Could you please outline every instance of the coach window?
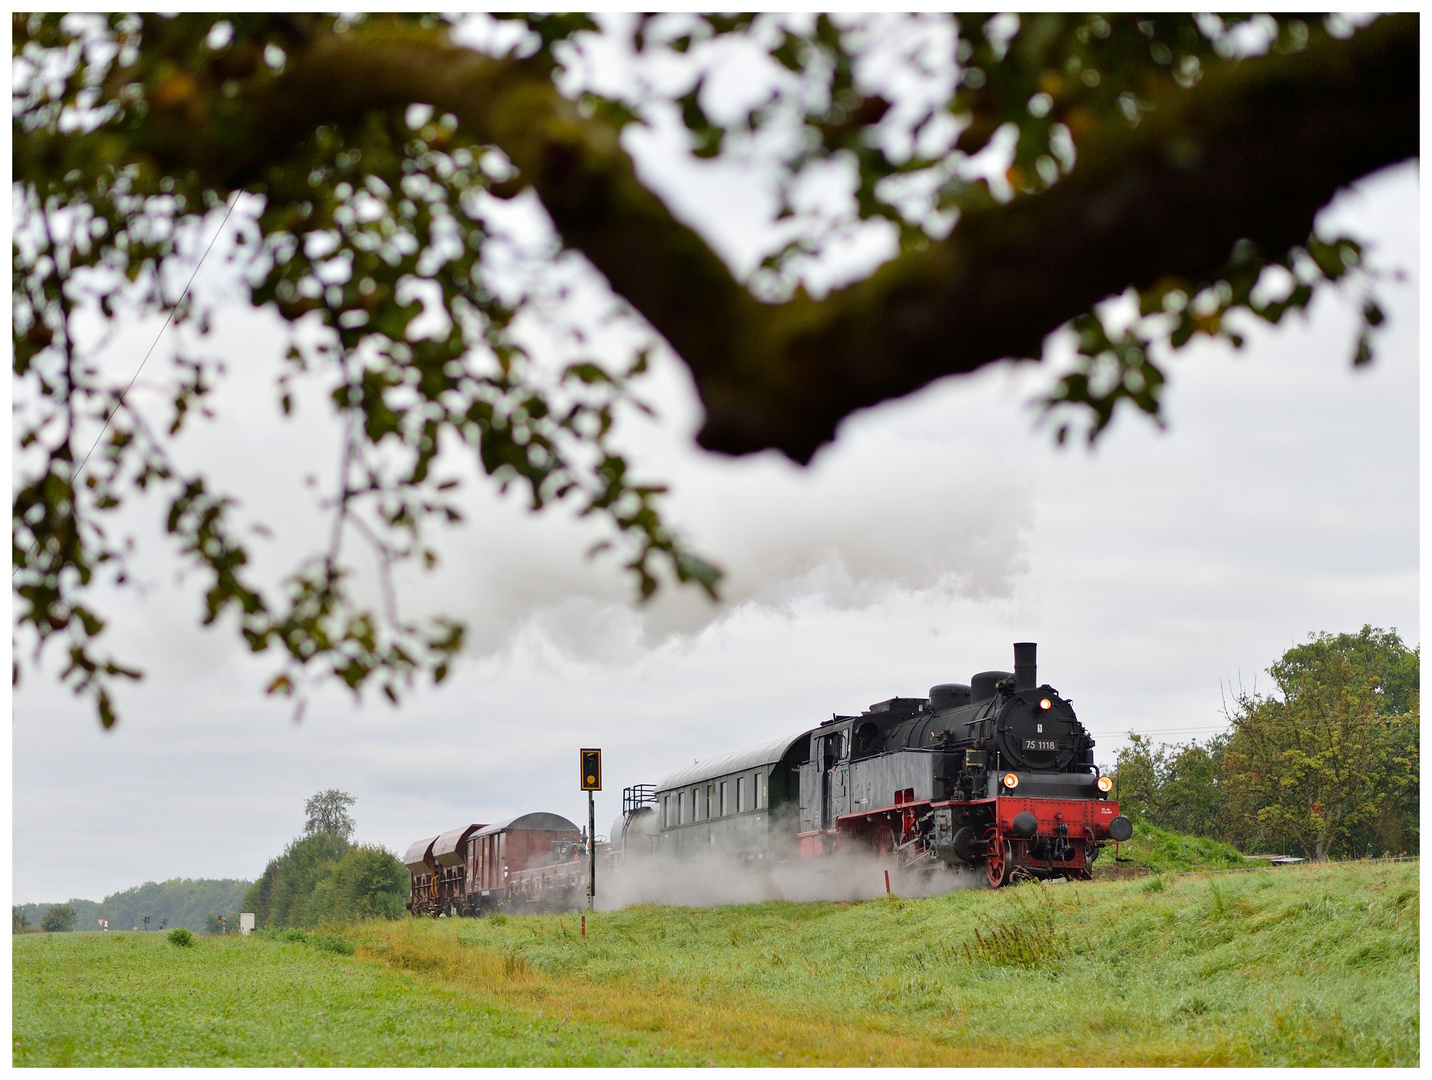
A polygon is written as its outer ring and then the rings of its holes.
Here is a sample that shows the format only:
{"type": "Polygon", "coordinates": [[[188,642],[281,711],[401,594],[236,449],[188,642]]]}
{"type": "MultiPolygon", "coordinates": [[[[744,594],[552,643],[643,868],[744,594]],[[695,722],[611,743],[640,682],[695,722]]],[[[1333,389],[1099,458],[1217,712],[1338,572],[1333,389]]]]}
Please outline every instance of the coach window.
{"type": "Polygon", "coordinates": [[[729,786],[727,782],[721,782],[719,785],[719,793],[720,815],[725,816],[730,812],[730,808],[728,796],[728,790],[729,786]]]}
{"type": "Polygon", "coordinates": [[[766,786],[763,782],[764,778],[762,772],[758,772],[753,775],[753,782],[754,804],[756,809],[763,809],[766,805],[766,786]]]}
{"type": "Polygon", "coordinates": [[[704,790],[704,817],[708,820],[712,815],[712,809],[713,789],[714,785],[708,784],[704,790]]]}
{"type": "Polygon", "coordinates": [[[670,796],[663,796],[663,824],[668,827],[672,824],[671,815],[671,800],[670,796]]]}
{"type": "Polygon", "coordinates": [[[738,777],[736,781],[736,811],[739,813],[747,809],[745,795],[745,777],[738,777]]]}

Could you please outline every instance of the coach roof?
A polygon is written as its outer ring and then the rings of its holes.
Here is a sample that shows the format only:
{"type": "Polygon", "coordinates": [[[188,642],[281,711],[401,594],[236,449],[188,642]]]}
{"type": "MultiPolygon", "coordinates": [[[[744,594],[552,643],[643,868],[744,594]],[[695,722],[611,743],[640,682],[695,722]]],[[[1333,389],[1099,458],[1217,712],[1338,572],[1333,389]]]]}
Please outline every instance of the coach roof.
{"type": "Polygon", "coordinates": [[[782,760],[791,748],[808,737],[809,732],[803,732],[799,735],[786,737],[740,751],[698,762],[664,778],[656,787],[659,792],[694,784],[710,779],[774,764],[782,760]]]}

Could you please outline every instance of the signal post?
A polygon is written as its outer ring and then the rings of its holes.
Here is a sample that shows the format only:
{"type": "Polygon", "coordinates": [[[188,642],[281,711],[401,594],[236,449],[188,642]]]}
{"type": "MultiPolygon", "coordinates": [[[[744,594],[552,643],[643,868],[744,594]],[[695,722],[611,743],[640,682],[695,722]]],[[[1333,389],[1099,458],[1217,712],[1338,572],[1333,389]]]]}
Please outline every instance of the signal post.
{"type": "Polygon", "coordinates": [[[595,829],[594,792],[601,790],[601,749],[582,748],[580,752],[581,782],[581,789],[588,793],[589,814],[588,837],[588,848],[589,876],[587,895],[587,909],[593,911],[596,888],[595,855],[595,829]]]}

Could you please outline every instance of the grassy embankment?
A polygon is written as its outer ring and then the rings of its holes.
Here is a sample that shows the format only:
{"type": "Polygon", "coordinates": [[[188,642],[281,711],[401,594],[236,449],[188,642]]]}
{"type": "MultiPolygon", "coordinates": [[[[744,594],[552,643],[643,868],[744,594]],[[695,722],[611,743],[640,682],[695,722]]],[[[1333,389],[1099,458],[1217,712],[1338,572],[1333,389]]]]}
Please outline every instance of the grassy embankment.
{"type": "Polygon", "coordinates": [[[355,956],[325,951],[338,940],[204,939],[180,949],[158,934],[60,934],[19,938],[14,949],[14,1063],[24,1064],[581,1064],[1418,1065],[1418,864],[1333,865],[964,892],[925,900],[883,900],[857,904],[767,904],[716,909],[636,908],[590,917],[585,942],[576,916],[368,923],[344,930],[355,956]]]}
{"type": "Polygon", "coordinates": [[[1115,847],[1104,848],[1094,865],[1095,880],[1154,874],[1175,873],[1199,869],[1220,870],[1246,868],[1264,864],[1246,859],[1233,847],[1216,840],[1172,832],[1140,821],[1135,826],[1133,839],[1115,847]]]}

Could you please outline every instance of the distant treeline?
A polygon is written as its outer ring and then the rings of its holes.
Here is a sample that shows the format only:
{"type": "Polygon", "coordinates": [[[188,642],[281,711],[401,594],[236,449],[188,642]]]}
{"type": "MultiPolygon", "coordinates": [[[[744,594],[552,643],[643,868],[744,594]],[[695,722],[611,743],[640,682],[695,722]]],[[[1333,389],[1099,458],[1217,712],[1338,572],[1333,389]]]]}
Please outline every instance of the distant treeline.
{"type": "Polygon", "coordinates": [[[1319,859],[1419,853],[1420,648],[1408,649],[1396,633],[1366,626],[1357,634],[1321,634],[1290,650],[1268,670],[1276,689],[1267,695],[1240,689],[1224,709],[1231,730],[1202,744],[1156,745],[1135,734],[1117,761],[1115,795],[1128,816],[1172,831],[1222,840],[1248,853],[1288,853],[1319,859]]]}
{"type": "Polygon", "coordinates": [[[411,887],[411,875],[394,854],[378,846],[352,843],[354,823],[348,812],[355,800],[344,792],[331,789],[306,800],[306,832],[269,863],[258,881],[176,879],[162,883],[150,883],[108,896],[101,902],[73,898],[66,903],[35,903],[12,906],[14,932],[41,930],[50,915],[50,929],[99,930],[101,919],[108,918],[110,932],[183,927],[200,934],[219,932],[221,915],[230,933],[236,931],[240,912],[253,912],[259,927],[305,927],[354,919],[402,917],[411,887]]]}
{"type": "MultiPolygon", "coordinates": [[[[234,879],[176,879],[160,883],[151,882],[108,896],[102,901],[71,899],[65,903],[75,914],[74,930],[99,930],[101,918],[108,918],[111,932],[144,927],[143,917],[149,916],[149,930],[158,930],[163,922],[167,929],[182,926],[200,934],[216,932],[218,915],[224,915],[231,929],[235,928],[245,890],[253,883],[234,879]]],[[[57,901],[52,903],[33,903],[13,906],[12,916],[21,915],[30,928],[39,928],[49,909],[62,905],[57,901]]]]}

